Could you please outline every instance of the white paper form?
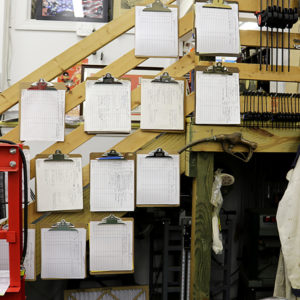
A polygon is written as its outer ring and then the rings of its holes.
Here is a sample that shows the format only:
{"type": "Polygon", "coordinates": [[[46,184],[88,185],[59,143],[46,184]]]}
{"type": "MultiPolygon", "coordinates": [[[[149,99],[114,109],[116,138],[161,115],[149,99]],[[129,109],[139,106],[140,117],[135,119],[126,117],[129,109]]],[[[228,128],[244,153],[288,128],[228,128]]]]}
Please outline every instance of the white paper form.
{"type": "MultiPolygon", "coordinates": [[[[28,233],[27,248],[26,254],[24,262],[24,266],[26,271],[26,280],[34,280],[35,278],[35,229],[28,229],[28,233]]],[[[5,240],[0,240],[0,270],[9,270],[9,243],[5,240]]]]}
{"type": "Polygon", "coordinates": [[[122,221],[126,224],[105,224],[99,225],[99,221],[90,222],[90,272],[129,271],[133,270],[133,221],[122,221]]]}
{"type": "Polygon", "coordinates": [[[178,84],[172,83],[162,83],[152,82],[153,79],[141,79],[141,129],[173,130],[184,130],[184,80],[177,80],[178,84]]]}
{"type": "Polygon", "coordinates": [[[42,211],[79,210],[83,209],[83,198],[82,175],[82,168],[81,157],[71,157],[72,161],[65,161],[61,162],[53,161],[45,161],[45,158],[40,158],[36,159],[36,181],[37,203],[37,210],[42,211]]]}
{"type": "Polygon", "coordinates": [[[147,154],[137,154],[137,194],[136,205],[179,205],[180,201],[180,164],[179,155],[170,155],[172,158],[151,157],[147,158],[147,154]]]}
{"type": "Polygon", "coordinates": [[[134,182],[134,160],[91,160],[90,165],[90,211],[134,211],[134,193],[135,189],[134,182]]]}
{"type": "Polygon", "coordinates": [[[23,141],[64,141],[64,128],[65,106],[65,90],[29,90],[23,89],[21,93],[21,112],[20,135],[20,139],[23,141]]]}
{"type": "Polygon", "coordinates": [[[61,278],[61,279],[65,278],[74,279],[85,278],[86,274],[86,270],[85,266],[86,260],[86,229],[82,228],[76,228],[76,231],[64,231],[58,230],[50,231],[49,228],[41,228],[41,278],[61,278]]]}
{"type": "Polygon", "coordinates": [[[102,132],[112,132],[129,133],[131,130],[131,82],[128,80],[120,80],[121,84],[95,84],[96,80],[88,80],[86,83],[86,99],[84,103],[84,130],[91,133],[102,132]]]}
{"type": "Polygon", "coordinates": [[[34,280],[36,276],[35,275],[35,229],[28,229],[28,236],[27,249],[25,258],[24,262],[24,266],[26,271],[26,280],[34,280]]]}
{"type": "Polygon", "coordinates": [[[142,11],[147,6],[135,6],[135,56],[150,57],[178,57],[178,7],[168,7],[172,12],[156,12],[142,11]]]}
{"type": "Polygon", "coordinates": [[[230,3],[231,9],[207,8],[203,7],[206,3],[196,2],[195,7],[195,17],[196,39],[196,52],[203,54],[219,54],[238,55],[240,51],[239,23],[238,18],[238,4],[230,3]]]}
{"type": "Polygon", "coordinates": [[[206,74],[201,71],[196,71],[196,116],[195,120],[196,124],[240,124],[240,110],[239,75],[238,73],[233,73],[232,75],[206,74]]]}
{"type": "Polygon", "coordinates": [[[7,239],[0,239],[0,270],[3,271],[9,270],[9,243],[5,240],[7,239]]]}
{"type": "Polygon", "coordinates": [[[0,270],[0,296],[4,296],[4,295],[6,292],[10,284],[10,278],[9,271],[7,270],[0,270]]]}

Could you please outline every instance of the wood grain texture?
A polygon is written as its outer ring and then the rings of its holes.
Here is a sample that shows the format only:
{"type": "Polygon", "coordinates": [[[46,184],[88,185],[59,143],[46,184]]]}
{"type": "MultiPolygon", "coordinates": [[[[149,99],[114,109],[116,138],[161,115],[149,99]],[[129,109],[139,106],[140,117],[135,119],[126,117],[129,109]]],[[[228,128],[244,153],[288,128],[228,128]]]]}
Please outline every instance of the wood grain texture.
{"type": "MultiPolygon", "coordinates": [[[[260,72],[258,64],[234,63],[223,63],[224,66],[234,68],[239,68],[239,75],[240,79],[258,80],[269,81],[295,82],[300,82],[300,77],[299,75],[300,71],[300,67],[296,67],[292,66],[290,68],[290,72],[288,72],[288,68],[286,65],[284,68],[284,72],[276,72],[266,71],[264,67],[260,72]]],[[[204,61],[199,61],[199,57],[197,55],[195,59],[197,66],[209,66],[213,63],[204,61]]]]}
{"type": "Polygon", "coordinates": [[[192,230],[191,253],[191,300],[205,300],[209,299],[210,291],[211,250],[212,244],[212,206],[210,202],[212,189],[214,166],[214,155],[211,153],[197,153],[197,176],[194,180],[193,185],[192,214],[192,230]]]}
{"type": "MultiPolygon", "coordinates": [[[[190,131],[190,142],[196,141],[196,140],[210,137],[221,134],[230,134],[236,132],[240,132],[245,139],[257,143],[258,146],[255,152],[270,153],[296,153],[300,142],[300,135],[299,130],[271,129],[265,129],[245,128],[237,126],[222,126],[196,125],[188,124],[187,127],[191,126],[190,131]]],[[[210,142],[197,145],[192,148],[192,151],[217,152],[223,152],[222,146],[218,143],[210,142]]],[[[233,150],[242,152],[247,149],[243,147],[237,146],[233,150]]]]}
{"type": "MultiPolygon", "coordinates": [[[[239,4],[239,11],[244,12],[253,12],[260,11],[260,0],[236,0],[238,1],[233,0],[229,0],[228,2],[232,2],[231,1],[240,3],[239,4]]],[[[298,7],[298,5],[297,0],[291,0],[291,7],[298,7]]],[[[288,5],[288,0],[284,0],[285,7],[289,6],[288,5]]],[[[263,7],[267,6],[266,5],[266,1],[263,1],[263,7]]]]}

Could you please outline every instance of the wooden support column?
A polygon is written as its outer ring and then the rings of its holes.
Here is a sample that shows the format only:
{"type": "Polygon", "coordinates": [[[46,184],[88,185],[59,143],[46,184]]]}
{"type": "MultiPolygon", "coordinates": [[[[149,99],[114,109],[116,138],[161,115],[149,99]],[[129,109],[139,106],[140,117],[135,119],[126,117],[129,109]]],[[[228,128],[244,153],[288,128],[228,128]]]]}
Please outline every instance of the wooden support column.
{"type": "Polygon", "coordinates": [[[199,152],[197,155],[197,175],[193,183],[192,218],[191,266],[191,300],[208,300],[210,293],[211,254],[212,240],[212,206],[210,202],[212,188],[214,168],[214,153],[209,153],[199,152]]]}

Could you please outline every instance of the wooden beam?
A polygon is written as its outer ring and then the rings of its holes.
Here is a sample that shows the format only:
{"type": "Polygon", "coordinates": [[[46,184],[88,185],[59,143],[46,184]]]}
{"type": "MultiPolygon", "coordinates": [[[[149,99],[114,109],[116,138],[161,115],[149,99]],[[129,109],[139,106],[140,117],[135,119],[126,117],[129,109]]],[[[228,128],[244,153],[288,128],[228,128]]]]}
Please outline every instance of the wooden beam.
{"type": "Polygon", "coordinates": [[[191,300],[207,300],[210,296],[210,282],[211,260],[212,234],[212,206],[210,202],[212,189],[214,166],[214,155],[211,153],[197,153],[197,176],[193,182],[192,213],[191,245],[191,300]]]}
{"type": "MultiPolygon", "coordinates": [[[[253,80],[271,81],[292,82],[300,82],[300,77],[299,75],[300,71],[300,67],[296,67],[292,66],[290,68],[290,72],[288,72],[288,68],[286,65],[284,68],[284,72],[276,72],[266,71],[264,65],[261,71],[259,69],[259,64],[233,63],[223,63],[224,66],[234,68],[238,68],[240,72],[239,75],[240,79],[253,80]]],[[[195,56],[196,66],[209,66],[213,64],[212,62],[203,61],[199,61],[199,56],[195,56]]]]}
{"type": "MultiPolygon", "coordinates": [[[[239,4],[239,11],[242,12],[253,12],[260,11],[260,0],[241,0],[233,1],[235,0],[230,0],[227,2],[231,2],[231,1],[240,3],[239,4]]],[[[298,7],[298,3],[297,0],[292,0],[291,3],[291,7],[298,7]]],[[[288,0],[284,0],[284,3],[285,7],[288,7],[288,0]]],[[[265,9],[266,5],[266,1],[263,1],[263,9],[265,9]]]]}
{"type": "MultiPolygon", "coordinates": [[[[187,129],[190,133],[188,142],[192,142],[201,139],[211,137],[215,135],[226,134],[230,134],[236,132],[240,132],[244,138],[252,142],[256,142],[258,146],[255,152],[272,153],[296,153],[300,142],[299,130],[275,129],[245,128],[237,126],[215,126],[193,125],[190,122],[187,127],[192,126],[187,129]]],[[[209,142],[192,147],[192,151],[217,152],[223,152],[222,146],[219,143],[209,142]]],[[[247,149],[243,147],[235,147],[234,151],[244,152],[247,149]]]]}

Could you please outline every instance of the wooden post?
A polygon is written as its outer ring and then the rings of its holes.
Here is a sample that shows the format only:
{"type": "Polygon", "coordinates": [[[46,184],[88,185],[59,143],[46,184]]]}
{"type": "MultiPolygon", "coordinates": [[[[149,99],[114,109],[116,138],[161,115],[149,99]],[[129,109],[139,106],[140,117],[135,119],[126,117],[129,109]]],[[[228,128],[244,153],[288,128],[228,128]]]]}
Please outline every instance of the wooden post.
{"type": "Polygon", "coordinates": [[[213,153],[198,152],[197,155],[197,175],[193,183],[192,221],[191,264],[191,300],[205,300],[209,299],[210,291],[211,254],[212,240],[212,206],[210,202],[212,188],[214,168],[214,157],[213,153]]]}

